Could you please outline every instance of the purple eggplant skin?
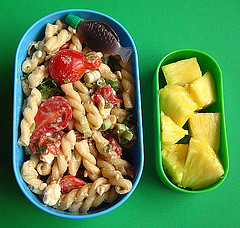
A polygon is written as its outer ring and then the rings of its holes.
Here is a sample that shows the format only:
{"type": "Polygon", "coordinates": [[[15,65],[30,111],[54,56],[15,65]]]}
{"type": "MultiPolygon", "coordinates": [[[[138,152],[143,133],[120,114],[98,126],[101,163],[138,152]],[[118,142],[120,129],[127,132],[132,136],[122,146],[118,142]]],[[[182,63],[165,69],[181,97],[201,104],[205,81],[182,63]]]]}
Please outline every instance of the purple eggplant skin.
{"type": "Polygon", "coordinates": [[[100,22],[91,20],[83,20],[78,24],[77,29],[77,33],[79,36],[81,42],[85,43],[88,47],[94,51],[98,52],[102,52],[104,54],[109,54],[114,55],[119,54],[123,61],[127,62],[132,52],[132,48],[126,47],[122,47],[120,43],[118,35],[115,32],[110,26],[105,23],[100,22]]]}

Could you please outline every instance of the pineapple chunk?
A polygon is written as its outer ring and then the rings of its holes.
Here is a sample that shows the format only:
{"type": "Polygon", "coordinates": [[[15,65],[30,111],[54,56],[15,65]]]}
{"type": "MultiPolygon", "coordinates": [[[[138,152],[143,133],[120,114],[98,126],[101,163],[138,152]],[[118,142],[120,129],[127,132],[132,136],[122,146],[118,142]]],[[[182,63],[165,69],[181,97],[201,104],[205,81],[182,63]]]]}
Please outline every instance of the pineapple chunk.
{"type": "Polygon", "coordinates": [[[181,60],[174,63],[169,64],[161,67],[166,80],[167,84],[171,84],[183,86],[188,83],[190,83],[199,78],[202,76],[202,73],[199,65],[195,56],[193,58],[181,60]]]}
{"type": "Polygon", "coordinates": [[[189,125],[190,133],[191,137],[207,141],[213,150],[217,153],[219,148],[220,140],[220,125],[221,117],[220,113],[195,113],[190,117],[189,121],[189,125]]]}
{"type": "Polygon", "coordinates": [[[213,150],[209,145],[207,141],[203,141],[198,139],[191,138],[189,144],[188,152],[186,160],[183,174],[181,183],[178,185],[181,187],[190,188],[194,190],[197,189],[201,189],[207,187],[216,182],[221,178],[224,173],[223,167],[218,158],[213,150]]]}
{"type": "Polygon", "coordinates": [[[161,113],[161,139],[162,147],[166,146],[164,145],[169,145],[174,144],[177,142],[186,135],[189,133],[187,132],[189,131],[185,130],[179,126],[169,117],[162,112],[161,113]]]}
{"type": "Polygon", "coordinates": [[[211,74],[208,72],[201,77],[197,79],[189,85],[188,90],[190,94],[190,95],[193,99],[198,105],[197,111],[198,110],[208,107],[216,101],[215,86],[214,81],[211,74]]]}
{"type": "Polygon", "coordinates": [[[160,99],[161,111],[162,111],[168,116],[177,124],[181,127],[183,126],[192,114],[193,114],[197,107],[197,105],[191,98],[189,94],[184,87],[176,85],[167,85],[159,91],[160,99]]]}
{"type": "Polygon", "coordinates": [[[178,184],[181,182],[183,174],[186,157],[187,156],[188,146],[187,144],[176,144],[174,145],[168,146],[163,149],[162,152],[162,160],[164,169],[170,177],[172,182],[178,184]]]}

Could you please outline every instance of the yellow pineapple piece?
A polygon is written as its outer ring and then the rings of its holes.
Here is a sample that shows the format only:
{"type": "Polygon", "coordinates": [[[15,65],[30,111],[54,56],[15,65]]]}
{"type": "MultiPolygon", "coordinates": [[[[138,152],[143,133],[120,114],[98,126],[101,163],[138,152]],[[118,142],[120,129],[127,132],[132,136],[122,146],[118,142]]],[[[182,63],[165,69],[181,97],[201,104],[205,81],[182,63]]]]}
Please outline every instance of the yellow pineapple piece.
{"type": "Polygon", "coordinates": [[[178,185],[181,187],[190,188],[194,190],[203,188],[207,187],[216,182],[221,178],[224,173],[224,170],[222,165],[213,149],[209,145],[207,141],[203,141],[198,139],[191,138],[189,144],[188,152],[186,160],[183,174],[181,183],[178,185]]]}
{"type": "Polygon", "coordinates": [[[160,99],[161,111],[162,111],[168,116],[177,124],[181,127],[183,126],[192,114],[193,114],[197,107],[197,105],[192,99],[189,94],[184,87],[176,85],[167,85],[159,91],[160,99]]]}
{"type": "Polygon", "coordinates": [[[216,101],[215,86],[214,81],[211,74],[208,72],[201,77],[197,79],[189,85],[187,90],[189,91],[190,95],[193,99],[198,105],[197,111],[198,110],[208,107],[216,101]]]}
{"type": "Polygon", "coordinates": [[[190,117],[189,121],[189,125],[190,133],[191,137],[207,141],[213,150],[217,153],[219,148],[220,140],[220,128],[221,114],[219,113],[195,113],[190,117]]]}
{"type": "Polygon", "coordinates": [[[164,66],[162,66],[162,70],[166,80],[167,84],[171,84],[184,86],[185,84],[190,83],[199,78],[202,76],[202,73],[199,65],[196,58],[194,57],[192,58],[186,59],[178,61],[174,63],[168,64],[164,66]]]}
{"type": "Polygon", "coordinates": [[[185,130],[179,126],[169,117],[162,112],[161,113],[161,139],[162,147],[166,146],[164,145],[169,145],[174,144],[176,143],[186,135],[189,133],[187,132],[189,131],[185,130]]]}
{"type": "Polygon", "coordinates": [[[162,160],[164,169],[167,173],[171,179],[172,182],[178,184],[181,182],[183,174],[186,157],[187,156],[188,146],[187,144],[176,144],[169,146],[165,147],[162,151],[162,160]]]}

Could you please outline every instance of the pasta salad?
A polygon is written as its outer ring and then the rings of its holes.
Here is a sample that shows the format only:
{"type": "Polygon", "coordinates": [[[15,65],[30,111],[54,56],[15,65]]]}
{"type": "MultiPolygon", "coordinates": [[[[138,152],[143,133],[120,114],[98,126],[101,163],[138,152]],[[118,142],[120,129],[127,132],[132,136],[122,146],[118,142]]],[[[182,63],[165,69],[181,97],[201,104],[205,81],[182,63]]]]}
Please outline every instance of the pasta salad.
{"type": "Polygon", "coordinates": [[[76,213],[86,213],[92,208],[97,207],[104,203],[111,203],[120,195],[128,193],[132,187],[132,181],[135,176],[135,170],[131,164],[131,149],[137,140],[136,131],[136,120],[132,113],[135,95],[133,71],[130,59],[126,64],[117,56],[108,55],[93,51],[80,40],[75,29],[58,20],[53,24],[47,23],[44,38],[39,41],[34,41],[29,44],[27,51],[28,55],[22,66],[23,75],[21,77],[22,88],[26,98],[23,104],[23,117],[20,124],[20,136],[17,143],[24,147],[28,158],[21,167],[21,174],[23,179],[28,185],[30,189],[42,199],[44,204],[60,210],[65,210],[76,213]]]}

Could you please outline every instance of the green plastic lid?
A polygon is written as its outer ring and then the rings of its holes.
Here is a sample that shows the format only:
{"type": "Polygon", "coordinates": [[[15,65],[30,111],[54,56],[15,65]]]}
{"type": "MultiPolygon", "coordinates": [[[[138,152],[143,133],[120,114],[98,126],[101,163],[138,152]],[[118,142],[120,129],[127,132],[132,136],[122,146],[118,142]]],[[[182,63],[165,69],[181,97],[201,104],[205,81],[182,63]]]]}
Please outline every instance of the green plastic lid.
{"type": "Polygon", "coordinates": [[[65,20],[69,25],[75,29],[76,29],[78,24],[79,24],[79,22],[83,20],[83,19],[79,17],[72,14],[68,14],[68,15],[65,20]]]}

